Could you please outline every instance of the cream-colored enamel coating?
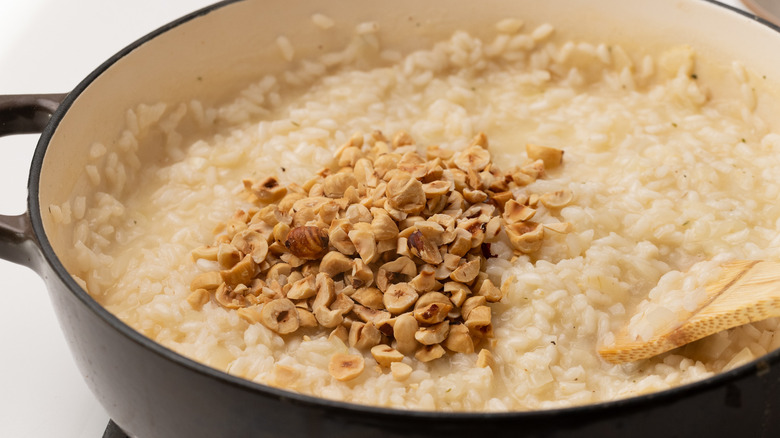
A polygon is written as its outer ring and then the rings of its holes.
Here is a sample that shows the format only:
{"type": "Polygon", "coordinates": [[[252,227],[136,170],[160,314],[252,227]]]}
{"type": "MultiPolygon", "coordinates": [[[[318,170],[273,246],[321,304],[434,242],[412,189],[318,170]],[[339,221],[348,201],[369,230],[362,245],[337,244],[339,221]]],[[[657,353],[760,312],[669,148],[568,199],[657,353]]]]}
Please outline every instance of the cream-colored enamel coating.
{"type": "Polygon", "coordinates": [[[718,279],[706,287],[707,298],[702,306],[679,320],[679,322],[665,328],[646,341],[630,339],[624,331],[612,345],[602,347],[599,351],[600,355],[609,362],[618,363],[630,362],[649,358],[708,336],[737,326],[770,318],[780,316],[780,262],[770,261],[735,261],[724,265],[723,271],[718,279]]]}
{"type": "MultiPolygon", "coordinates": [[[[290,2],[282,0],[248,0],[226,6],[195,18],[148,41],[109,67],[80,94],[53,135],[43,163],[40,184],[40,201],[44,225],[55,251],[70,244],[71,238],[55,228],[46,207],[96,189],[88,184],[84,171],[89,149],[94,142],[101,142],[111,150],[125,123],[126,110],[142,103],[167,102],[171,104],[198,99],[207,105],[216,104],[264,73],[280,72],[292,65],[281,57],[275,42],[280,35],[286,36],[295,47],[295,62],[308,56],[342,47],[347,42],[358,23],[374,21],[380,25],[379,38],[383,47],[404,52],[427,45],[463,28],[476,36],[483,36],[503,17],[521,18],[529,27],[548,22],[554,25],[559,41],[574,36],[608,42],[620,42],[624,48],[647,54],[662,45],[686,43],[695,47],[701,58],[723,63],[721,67],[709,68],[702,62],[696,69],[711,81],[723,74],[732,60],[740,60],[757,76],[769,84],[780,78],[780,34],[730,10],[699,0],[658,0],[641,2],[617,0],[491,0],[487,1],[403,0],[388,2],[353,0],[334,2],[290,2]],[[335,27],[326,32],[311,23],[313,13],[322,13],[335,20],[335,27]]],[[[759,92],[759,109],[774,111],[778,100],[773,93],[759,92]]],[[[158,160],[162,156],[153,142],[146,142],[139,156],[144,160],[158,160]]],[[[733,94],[738,90],[712,89],[713,96],[733,94]]]]}

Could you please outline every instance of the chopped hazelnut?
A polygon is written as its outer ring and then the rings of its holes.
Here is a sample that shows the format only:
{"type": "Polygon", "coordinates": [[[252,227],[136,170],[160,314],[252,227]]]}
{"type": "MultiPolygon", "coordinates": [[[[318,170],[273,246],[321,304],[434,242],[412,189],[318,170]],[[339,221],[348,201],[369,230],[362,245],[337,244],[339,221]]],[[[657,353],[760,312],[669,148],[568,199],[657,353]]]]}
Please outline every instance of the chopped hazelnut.
{"type": "Polygon", "coordinates": [[[428,199],[445,195],[453,189],[453,183],[449,181],[440,180],[436,180],[429,183],[423,184],[423,191],[428,199]]]}
{"type": "Polygon", "coordinates": [[[396,238],[400,232],[395,221],[387,214],[380,214],[373,217],[371,224],[371,230],[376,239],[382,241],[396,238]]]}
{"type": "Polygon", "coordinates": [[[462,324],[450,325],[449,334],[443,345],[448,349],[455,352],[460,353],[470,354],[474,352],[474,343],[469,333],[469,328],[462,324]]]}
{"type": "Polygon", "coordinates": [[[260,306],[254,305],[248,307],[240,308],[236,310],[237,315],[242,319],[251,324],[261,323],[262,319],[260,310],[259,309],[260,306]]]}
{"type": "Polygon", "coordinates": [[[415,179],[422,179],[427,172],[425,159],[415,152],[411,152],[411,151],[403,154],[397,165],[397,169],[410,173],[415,179]]]}
{"type": "Polygon", "coordinates": [[[301,308],[296,306],[296,309],[300,323],[300,327],[309,328],[313,328],[318,326],[318,322],[316,318],[312,312],[306,309],[301,308]]]}
{"type": "Polygon", "coordinates": [[[377,252],[380,256],[385,253],[395,251],[397,248],[398,242],[394,239],[387,240],[381,240],[377,242],[377,252]]]}
{"type": "Polygon", "coordinates": [[[503,298],[503,294],[501,290],[497,287],[489,279],[485,279],[487,280],[483,281],[477,293],[479,296],[484,296],[487,302],[499,302],[503,298]]]}
{"type": "Polygon", "coordinates": [[[448,149],[444,149],[437,145],[426,146],[426,159],[431,160],[438,158],[444,160],[448,160],[454,155],[454,151],[448,149]]]}
{"type": "Polygon", "coordinates": [[[336,353],[331,357],[328,368],[330,374],[337,380],[345,382],[355,379],[363,372],[364,366],[364,358],[360,355],[355,355],[340,353],[336,353]]]}
{"type": "Polygon", "coordinates": [[[494,242],[498,239],[501,228],[503,224],[503,220],[499,217],[495,216],[486,224],[485,228],[484,237],[484,241],[490,243],[494,242]]]}
{"type": "Polygon", "coordinates": [[[513,183],[519,186],[526,186],[532,183],[536,180],[536,177],[528,174],[519,170],[517,170],[511,174],[511,178],[513,183]]]}
{"type": "MultiPolygon", "coordinates": [[[[471,248],[475,248],[479,246],[483,243],[485,235],[483,227],[484,223],[479,217],[475,217],[463,221],[459,223],[458,228],[466,231],[470,233],[470,237],[471,248]]],[[[464,212],[464,216],[465,214],[468,212],[464,212]]]]}
{"type": "Polygon", "coordinates": [[[357,180],[352,172],[348,171],[349,172],[341,172],[327,176],[323,183],[323,191],[324,195],[330,198],[339,198],[343,196],[348,187],[357,187],[357,180]]]}
{"type": "Polygon", "coordinates": [[[465,200],[471,203],[478,203],[482,202],[486,200],[488,196],[484,191],[480,190],[473,190],[466,188],[463,192],[463,196],[465,200]]]}
{"type": "Polygon", "coordinates": [[[218,251],[217,260],[223,269],[229,269],[239,262],[243,256],[239,250],[232,245],[227,243],[219,244],[218,251]]]}
{"type": "Polygon", "coordinates": [[[362,305],[372,309],[379,309],[383,308],[383,294],[379,289],[372,287],[363,287],[356,290],[351,296],[354,301],[362,305]]]}
{"type": "Polygon", "coordinates": [[[348,235],[348,230],[340,226],[333,226],[332,224],[329,234],[329,243],[337,250],[343,254],[348,255],[353,255],[356,251],[355,247],[348,235]]]}
{"type": "Polygon", "coordinates": [[[194,260],[201,259],[213,261],[217,261],[219,248],[217,246],[213,246],[205,245],[192,250],[191,255],[194,260]]]}
{"type": "Polygon", "coordinates": [[[473,309],[479,306],[485,306],[487,301],[485,297],[477,295],[478,296],[472,296],[467,298],[461,307],[461,312],[464,319],[468,319],[470,314],[473,309]]]}
{"type": "Polygon", "coordinates": [[[272,385],[282,388],[288,388],[294,386],[300,379],[300,371],[299,371],[292,367],[291,367],[277,363],[274,365],[272,385]]]}
{"type": "Polygon", "coordinates": [[[572,228],[572,224],[568,222],[557,222],[559,223],[554,223],[542,224],[546,231],[547,230],[562,234],[571,232],[572,228]]]}
{"type": "MultiPolygon", "coordinates": [[[[341,206],[339,202],[334,200],[320,204],[314,211],[317,215],[322,223],[329,224],[338,217],[341,206]]],[[[277,240],[283,241],[287,238],[281,238],[281,239],[277,237],[277,240]]]]}
{"type": "Polygon", "coordinates": [[[429,362],[442,357],[446,352],[442,346],[438,344],[432,345],[423,345],[415,354],[415,358],[421,362],[429,362]]]}
{"type": "Polygon", "coordinates": [[[302,193],[287,193],[287,195],[276,204],[277,207],[280,212],[287,213],[292,209],[294,204],[298,201],[307,197],[302,193]]]}
{"type": "Polygon", "coordinates": [[[266,281],[278,281],[281,276],[285,276],[286,277],[290,275],[292,270],[292,266],[286,263],[276,263],[270,267],[266,273],[266,281]]]}
{"type": "Polygon", "coordinates": [[[399,314],[405,311],[414,304],[418,297],[418,293],[407,283],[397,283],[389,286],[383,296],[383,301],[385,308],[393,314],[399,314]]]}
{"type": "Polygon", "coordinates": [[[402,146],[409,145],[414,145],[414,140],[408,132],[402,130],[397,132],[394,136],[392,140],[392,145],[394,148],[398,148],[402,146]]]}
{"type": "Polygon", "coordinates": [[[191,305],[192,308],[197,310],[201,309],[204,304],[208,302],[210,298],[210,294],[208,290],[200,288],[195,290],[189,294],[187,298],[187,302],[191,305]]]}
{"type": "Polygon", "coordinates": [[[479,146],[488,149],[488,140],[487,135],[483,132],[480,131],[471,141],[469,145],[470,146],[479,146]]]}
{"type": "Polygon", "coordinates": [[[313,313],[318,321],[323,327],[330,328],[334,327],[343,321],[343,314],[338,310],[328,308],[336,298],[334,281],[326,274],[320,272],[315,279],[315,286],[317,290],[312,307],[313,313]]]}
{"type": "Polygon", "coordinates": [[[348,234],[348,236],[360,256],[366,264],[370,264],[377,258],[378,254],[376,247],[376,240],[371,230],[371,225],[363,223],[358,223],[348,234]]]}
{"type": "Polygon", "coordinates": [[[420,308],[415,308],[413,315],[420,323],[427,324],[436,324],[440,323],[446,319],[450,311],[453,307],[451,303],[439,303],[435,302],[420,308]]]}
{"type": "MultiPolygon", "coordinates": [[[[445,231],[444,227],[440,224],[429,220],[419,220],[414,223],[414,227],[433,245],[438,246],[444,243],[442,237],[445,231]]],[[[407,237],[411,237],[411,233],[410,235],[407,237]]]]}
{"type": "Polygon", "coordinates": [[[354,174],[356,179],[359,184],[364,184],[368,187],[377,187],[379,180],[374,169],[372,161],[365,158],[359,158],[354,165],[354,174]]]}
{"type": "Polygon", "coordinates": [[[435,268],[430,265],[424,265],[420,270],[419,274],[408,283],[419,292],[426,292],[437,289],[441,285],[436,281],[435,274],[435,268]]]}
{"type": "Polygon", "coordinates": [[[526,152],[529,158],[533,160],[542,160],[545,167],[551,169],[556,167],[561,164],[564,152],[563,150],[551,147],[530,144],[526,144],[526,152]]]}
{"type": "Polygon", "coordinates": [[[415,333],[419,330],[419,325],[417,321],[410,312],[399,316],[398,316],[393,327],[393,336],[396,341],[396,349],[403,354],[408,356],[415,352],[419,344],[415,337],[415,333]]]}
{"type": "Polygon", "coordinates": [[[243,181],[244,186],[256,196],[258,200],[264,203],[270,203],[275,202],[283,198],[287,194],[287,189],[279,184],[278,179],[274,176],[270,176],[258,182],[255,182],[248,179],[243,181]]]}
{"type": "Polygon", "coordinates": [[[378,177],[379,178],[384,178],[387,173],[397,168],[397,164],[401,157],[400,155],[396,154],[386,154],[378,156],[374,163],[374,170],[378,177]]]}
{"type": "Polygon", "coordinates": [[[372,223],[373,217],[369,210],[364,206],[360,204],[351,204],[347,209],[345,216],[350,222],[350,223],[355,224],[361,222],[372,223]]]}
{"type": "Polygon", "coordinates": [[[324,306],[313,308],[313,313],[316,319],[322,327],[328,328],[332,328],[337,326],[342,323],[344,319],[343,315],[339,309],[334,310],[324,306]]]}
{"type": "Polygon", "coordinates": [[[358,318],[364,322],[373,322],[379,327],[383,321],[389,320],[391,316],[389,312],[383,310],[373,309],[359,304],[355,304],[352,311],[358,318]]]}
{"type": "Polygon", "coordinates": [[[333,329],[327,338],[331,341],[335,339],[339,339],[341,341],[346,345],[348,342],[348,330],[344,325],[339,325],[333,329]]]}
{"type": "Polygon", "coordinates": [[[287,298],[296,300],[307,299],[315,295],[317,291],[315,285],[315,279],[314,275],[309,275],[295,282],[294,282],[286,294],[287,298]]]}
{"type": "Polygon", "coordinates": [[[387,200],[391,206],[405,213],[416,214],[423,210],[425,206],[426,200],[422,185],[420,181],[412,177],[408,172],[398,171],[393,176],[388,182],[386,190],[387,200]]]}
{"type": "Polygon", "coordinates": [[[467,318],[466,317],[465,325],[473,332],[484,334],[491,325],[491,312],[489,307],[484,305],[476,307],[470,311],[467,318]]]}
{"type": "Polygon", "coordinates": [[[477,259],[461,264],[458,268],[454,270],[450,276],[452,280],[463,283],[469,283],[474,280],[479,273],[481,262],[477,259]]]}
{"type": "Polygon", "coordinates": [[[514,200],[510,200],[505,203],[503,217],[507,224],[526,221],[532,218],[536,212],[533,208],[523,205],[514,200]]]}
{"type": "Polygon", "coordinates": [[[388,345],[384,344],[380,344],[375,346],[371,348],[371,353],[374,358],[378,364],[384,367],[390,367],[392,363],[402,362],[404,356],[399,352],[388,345]]]}
{"type": "Polygon", "coordinates": [[[461,308],[468,297],[471,293],[471,290],[465,285],[461,283],[451,281],[444,284],[444,291],[450,293],[450,299],[455,307],[461,308]]]}
{"type": "Polygon", "coordinates": [[[512,245],[517,250],[524,253],[529,253],[538,250],[541,246],[543,242],[544,232],[544,227],[540,224],[531,221],[508,224],[505,229],[512,245]]]}
{"type": "Polygon", "coordinates": [[[542,177],[545,173],[545,168],[544,161],[540,159],[532,162],[521,167],[520,172],[525,174],[529,176],[534,180],[542,177]]]}
{"type": "Polygon", "coordinates": [[[240,289],[238,288],[234,289],[223,282],[217,289],[215,293],[215,300],[223,307],[231,309],[238,309],[246,306],[247,302],[242,292],[246,290],[246,286],[240,289]]]}
{"type": "Polygon", "coordinates": [[[332,304],[329,306],[331,310],[335,310],[344,315],[350,312],[354,305],[354,301],[349,297],[343,293],[338,293],[332,304]]]}
{"type": "Polygon", "coordinates": [[[362,158],[363,154],[360,148],[354,146],[350,146],[343,149],[339,155],[337,152],[336,156],[338,159],[338,165],[342,167],[354,167],[358,160],[362,158]]]}
{"type": "Polygon", "coordinates": [[[348,342],[350,346],[357,348],[360,350],[367,350],[377,345],[381,340],[381,334],[375,326],[373,322],[364,323],[360,322],[355,322],[350,326],[348,342]]]}
{"type": "Polygon", "coordinates": [[[301,266],[306,263],[306,260],[301,259],[290,253],[284,253],[279,256],[284,262],[288,264],[293,268],[297,268],[301,266]]]}
{"type": "Polygon", "coordinates": [[[477,367],[481,368],[492,367],[494,364],[494,359],[492,353],[486,349],[482,349],[478,354],[477,362],[476,363],[477,367]]]}
{"type": "Polygon", "coordinates": [[[424,261],[424,262],[437,265],[443,261],[442,256],[436,244],[425,236],[422,232],[418,230],[410,234],[407,240],[410,252],[424,261]]]}
{"type": "Polygon", "coordinates": [[[337,251],[330,251],[322,257],[320,264],[319,270],[333,277],[346,271],[352,269],[353,264],[352,259],[337,251]]]}
{"type": "Polygon", "coordinates": [[[455,155],[454,164],[461,170],[465,172],[469,170],[480,171],[484,169],[490,162],[490,153],[486,149],[479,146],[472,146],[455,155]]]}
{"type": "Polygon", "coordinates": [[[546,207],[552,209],[558,209],[566,206],[572,201],[573,197],[573,193],[568,189],[561,189],[554,192],[549,192],[544,194],[539,197],[539,201],[546,207]]]}
{"type": "Polygon", "coordinates": [[[241,284],[246,284],[250,283],[252,278],[257,274],[258,270],[257,264],[256,264],[251,255],[246,255],[241,261],[234,265],[231,269],[220,271],[221,279],[230,286],[235,286],[241,284]]]}
{"type": "Polygon", "coordinates": [[[390,284],[407,281],[417,274],[417,268],[415,264],[409,257],[401,256],[394,260],[381,265],[377,273],[376,279],[376,283],[380,290],[385,291],[390,284]]]}
{"type": "Polygon", "coordinates": [[[449,333],[449,321],[444,321],[427,327],[421,327],[415,334],[415,339],[420,343],[424,345],[431,345],[438,344],[444,341],[449,333]]]}
{"type": "Polygon", "coordinates": [[[354,259],[352,263],[352,269],[345,274],[344,281],[355,289],[371,286],[374,280],[374,271],[361,259],[354,259]]]}
{"type": "Polygon", "coordinates": [[[390,365],[391,372],[395,381],[403,381],[409,378],[413,371],[412,367],[404,363],[399,361],[400,362],[392,362],[390,365]]]}
{"type": "Polygon", "coordinates": [[[219,285],[223,283],[222,277],[219,272],[215,271],[198,274],[191,282],[190,289],[193,291],[200,289],[205,289],[209,291],[215,291],[219,285]]]}
{"type": "Polygon", "coordinates": [[[427,306],[433,303],[447,304],[451,304],[450,299],[442,292],[431,292],[425,293],[420,296],[415,304],[415,309],[427,306]]]}
{"type": "MultiPolygon", "coordinates": [[[[193,280],[188,300],[193,308],[200,308],[214,290],[216,303],[236,311],[243,320],[262,323],[280,334],[294,333],[299,327],[331,329],[329,337],[364,351],[370,348],[379,365],[392,368],[397,380],[408,378],[412,368],[400,362],[405,354],[425,363],[443,356],[445,351],[471,353],[493,332],[489,303],[500,301],[508,288],[506,281],[499,290],[484,270],[487,259],[504,251],[491,252],[491,246],[506,234],[516,254],[539,250],[545,231],[560,233],[570,232],[571,223],[531,223],[539,203],[549,209],[562,208],[573,200],[568,189],[543,194],[527,193],[522,187],[545,175],[545,170],[560,164],[563,150],[528,145],[529,162],[505,174],[492,164],[486,135],[480,132],[463,151],[455,153],[437,146],[428,147],[423,157],[409,134],[402,131],[395,135],[392,148],[381,133],[356,133],[335,152],[335,158],[305,183],[282,187],[274,176],[257,183],[249,179],[243,182],[253,206],[239,210],[216,230],[213,245],[192,250],[192,258],[218,261],[223,271],[201,274],[193,280]]],[[[336,355],[328,368],[336,379],[346,381],[360,375],[364,366],[362,356],[336,355]]]]}
{"type": "Polygon", "coordinates": [[[505,208],[505,203],[512,199],[513,199],[513,195],[511,191],[506,190],[504,191],[495,192],[490,195],[491,201],[498,205],[501,208],[505,208]]]}
{"type": "Polygon", "coordinates": [[[296,331],[300,325],[297,309],[292,301],[285,299],[278,299],[264,304],[260,314],[260,322],[270,329],[280,334],[287,334],[296,331]]]}
{"type": "Polygon", "coordinates": [[[449,249],[449,253],[461,257],[466,255],[466,254],[472,247],[471,243],[472,235],[469,231],[463,228],[455,228],[456,237],[450,245],[449,249]]]}

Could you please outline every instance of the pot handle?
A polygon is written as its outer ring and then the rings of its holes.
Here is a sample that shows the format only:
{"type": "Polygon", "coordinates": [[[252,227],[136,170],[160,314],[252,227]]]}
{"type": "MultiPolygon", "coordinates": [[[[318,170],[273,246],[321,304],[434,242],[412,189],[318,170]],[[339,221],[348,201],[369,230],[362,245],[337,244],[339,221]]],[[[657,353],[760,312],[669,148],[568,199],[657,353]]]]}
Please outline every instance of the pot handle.
{"type": "MultiPolygon", "coordinates": [[[[0,137],[8,135],[21,134],[42,133],[53,113],[68,94],[35,94],[33,95],[0,95],[0,137]]],[[[29,267],[34,268],[34,258],[38,251],[32,228],[28,211],[16,216],[0,215],[0,258],[29,267]]]]}
{"type": "Polygon", "coordinates": [[[58,107],[67,94],[33,94],[29,95],[0,95],[0,137],[7,135],[18,134],[41,133],[48,122],[51,116],[58,107]]]}

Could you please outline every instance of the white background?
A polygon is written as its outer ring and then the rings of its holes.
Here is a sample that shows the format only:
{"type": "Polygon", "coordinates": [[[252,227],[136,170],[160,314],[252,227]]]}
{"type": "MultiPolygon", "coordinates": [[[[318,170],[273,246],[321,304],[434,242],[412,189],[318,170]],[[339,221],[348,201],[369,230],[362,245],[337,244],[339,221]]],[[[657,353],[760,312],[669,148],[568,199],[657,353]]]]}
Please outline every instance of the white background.
{"type": "MultiPolygon", "coordinates": [[[[108,422],[108,416],[86,387],[70,356],[42,281],[30,270],[0,260],[0,346],[0,437],[15,438],[99,438],[108,422]]],[[[168,22],[211,3],[211,0],[73,0],[0,0],[0,94],[68,92],[106,59],[138,38],[168,22]]],[[[20,214],[25,210],[27,174],[37,135],[0,138],[0,214],[20,214]]],[[[739,0],[730,0],[725,3],[741,7],[739,0]]]]}

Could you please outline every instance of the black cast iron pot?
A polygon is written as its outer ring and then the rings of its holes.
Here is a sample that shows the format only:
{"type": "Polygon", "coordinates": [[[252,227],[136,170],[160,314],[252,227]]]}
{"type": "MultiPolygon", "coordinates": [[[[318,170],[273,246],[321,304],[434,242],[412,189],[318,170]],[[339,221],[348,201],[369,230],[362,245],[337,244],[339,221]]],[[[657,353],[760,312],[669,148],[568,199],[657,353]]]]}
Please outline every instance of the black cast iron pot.
{"type": "Polygon", "coordinates": [[[130,435],[141,437],[373,437],[471,437],[489,434],[504,436],[680,436],[727,436],[780,437],[780,351],[710,379],[666,391],[623,400],[573,408],[515,413],[451,413],[408,411],[361,406],[300,395],[246,381],[193,362],[143,337],[97,304],[68,274],[69,259],[58,257],[69,244],[53,224],[46,206],[63,202],[81,182],[90,144],[96,140],[110,146],[124,123],[124,111],[141,103],[186,101],[194,97],[213,105],[265,72],[279,72],[285,68],[273,43],[280,33],[294,37],[297,58],[343,46],[355,24],[370,20],[380,22],[382,44],[402,50],[427,44],[462,27],[478,35],[501,18],[514,15],[532,23],[552,22],[560,37],[584,35],[644,48],[683,41],[693,45],[703,54],[727,63],[737,58],[759,74],[780,79],[780,64],[774,56],[780,47],[780,33],[764,23],[709,2],[693,0],[626,2],[616,0],[488,1],[476,2],[447,0],[375,2],[362,0],[290,3],[280,0],[223,2],[180,19],[146,37],[112,57],[67,95],[11,96],[0,97],[0,135],[42,131],[30,170],[28,210],[24,215],[0,218],[0,257],[31,267],[45,279],[62,328],[76,361],[92,391],[119,426],[130,435]],[[326,34],[310,24],[310,15],[320,11],[336,19],[340,28],[326,34]]]}

